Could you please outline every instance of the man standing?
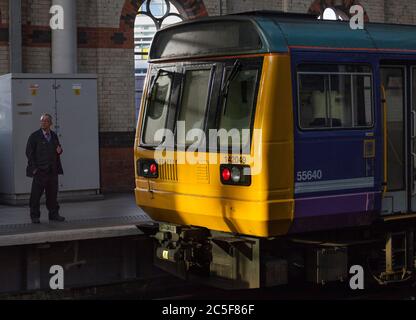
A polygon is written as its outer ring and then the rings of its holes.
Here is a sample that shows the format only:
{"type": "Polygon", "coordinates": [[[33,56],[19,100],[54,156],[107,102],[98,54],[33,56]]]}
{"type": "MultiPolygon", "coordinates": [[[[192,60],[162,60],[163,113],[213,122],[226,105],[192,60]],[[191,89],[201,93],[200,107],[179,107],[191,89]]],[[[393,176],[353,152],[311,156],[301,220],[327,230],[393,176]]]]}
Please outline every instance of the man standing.
{"type": "Polygon", "coordinates": [[[46,196],[46,205],[49,212],[49,220],[62,222],[66,219],[59,215],[59,206],[57,201],[58,187],[58,175],[62,175],[63,171],[60,159],[60,156],[63,152],[58,137],[51,129],[52,123],[52,116],[48,114],[43,114],[40,120],[41,124],[41,128],[30,135],[27,144],[26,151],[26,155],[28,159],[28,164],[26,172],[27,176],[33,178],[30,199],[30,214],[33,224],[40,224],[40,200],[45,190],[46,196]]]}

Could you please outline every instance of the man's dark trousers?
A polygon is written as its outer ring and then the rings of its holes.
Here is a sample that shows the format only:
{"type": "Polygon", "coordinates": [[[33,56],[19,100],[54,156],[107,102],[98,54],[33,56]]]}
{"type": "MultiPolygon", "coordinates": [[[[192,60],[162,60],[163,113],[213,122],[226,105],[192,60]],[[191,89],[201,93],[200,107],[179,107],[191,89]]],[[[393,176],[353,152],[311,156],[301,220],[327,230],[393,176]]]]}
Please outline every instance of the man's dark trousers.
{"type": "Polygon", "coordinates": [[[38,170],[33,178],[31,191],[30,204],[30,212],[31,218],[40,218],[40,200],[44,192],[46,196],[46,205],[49,212],[49,216],[56,216],[59,212],[59,206],[57,201],[58,185],[58,175],[48,172],[38,170]]]}

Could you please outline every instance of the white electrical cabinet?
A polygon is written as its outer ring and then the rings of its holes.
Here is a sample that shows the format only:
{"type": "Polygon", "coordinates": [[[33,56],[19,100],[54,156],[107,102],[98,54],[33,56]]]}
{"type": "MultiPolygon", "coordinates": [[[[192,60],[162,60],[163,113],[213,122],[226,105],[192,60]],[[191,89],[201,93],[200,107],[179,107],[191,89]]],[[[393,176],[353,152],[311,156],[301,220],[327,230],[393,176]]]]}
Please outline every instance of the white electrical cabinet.
{"type": "Polygon", "coordinates": [[[97,103],[97,80],[95,75],[17,74],[8,74],[0,77],[0,201],[9,204],[22,204],[27,203],[29,199],[32,179],[26,176],[27,159],[25,154],[27,141],[30,134],[40,128],[40,115],[47,112],[53,116],[54,124],[52,130],[56,132],[60,140],[64,152],[61,157],[64,175],[59,177],[59,184],[60,198],[78,199],[86,197],[97,197],[100,193],[99,160],[98,116],[97,103]]]}

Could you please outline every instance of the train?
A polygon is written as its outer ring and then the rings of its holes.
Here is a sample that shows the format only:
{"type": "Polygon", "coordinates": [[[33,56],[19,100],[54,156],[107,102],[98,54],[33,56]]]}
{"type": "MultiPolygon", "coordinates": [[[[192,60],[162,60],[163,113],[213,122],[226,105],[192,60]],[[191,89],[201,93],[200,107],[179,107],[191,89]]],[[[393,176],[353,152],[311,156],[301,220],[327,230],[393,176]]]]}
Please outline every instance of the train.
{"type": "Polygon", "coordinates": [[[135,169],[135,198],[137,203],[156,223],[141,229],[155,239],[155,265],[183,279],[192,279],[225,289],[243,289],[304,283],[324,284],[341,282],[348,283],[353,266],[361,268],[366,281],[382,285],[411,281],[415,274],[416,178],[416,26],[366,23],[363,29],[352,29],[348,21],[327,21],[308,14],[296,14],[268,11],[256,11],[182,22],[159,30],[154,37],[149,53],[149,67],[145,82],[134,147],[135,169]]]}

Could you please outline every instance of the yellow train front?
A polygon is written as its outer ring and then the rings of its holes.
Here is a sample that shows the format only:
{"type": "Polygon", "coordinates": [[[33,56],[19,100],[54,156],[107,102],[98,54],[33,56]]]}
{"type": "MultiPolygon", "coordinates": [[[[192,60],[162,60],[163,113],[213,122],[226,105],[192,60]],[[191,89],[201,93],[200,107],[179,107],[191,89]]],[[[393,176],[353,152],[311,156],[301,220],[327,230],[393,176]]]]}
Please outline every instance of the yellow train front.
{"type": "Polygon", "coordinates": [[[387,190],[386,104],[381,99],[382,92],[378,73],[384,53],[374,53],[377,31],[370,37],[359,31],[352,31],[347,22],[317,21],[314,17],[266,12],[254,12],[236,15],[203,19],[182,23],[163,29],[156,34],[150,52],[149,66],[138,124],[135,146],[136,184],[136,203],[159,224],[152,234],[156,238],[155,262],[161,268],[184,278],[193,277],[224,288],[253,288],[286,284],[294,279],[322,283],[347,279],[351,263],[366,255],[364,269],[381,282],[403,281],[413,273],[413,215],[395,218],[393,223],[382,217],[387,190]],[[391,256],[397,251],[404,252],[401,259],[391,256]],[[388,267],[379,269],[381,260],[388,267]],[[356,43],[361,46],[351,50],[356,43]]]}

